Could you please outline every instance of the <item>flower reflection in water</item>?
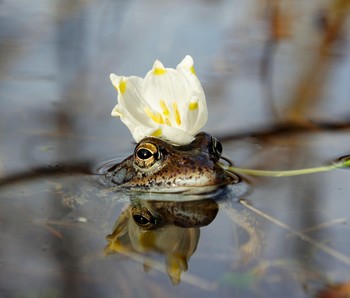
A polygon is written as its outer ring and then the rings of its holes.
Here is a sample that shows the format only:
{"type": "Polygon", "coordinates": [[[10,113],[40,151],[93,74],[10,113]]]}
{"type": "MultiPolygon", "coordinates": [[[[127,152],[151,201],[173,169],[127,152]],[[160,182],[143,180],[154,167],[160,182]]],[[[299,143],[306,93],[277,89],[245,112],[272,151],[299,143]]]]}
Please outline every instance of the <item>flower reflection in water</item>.
{"type": "MultiPolygon", "coordinates": [[[[127,254],[126,255],[134,253],[141,254],[158,253],[165,256],[165,261],[166,271],[173,284],[179,284],[182,272],[187,270],[188,266],[188,262],[190,258],[196,250],[200,235],[200,227],[210,224],[215,218],[219,209],[218,203],[212,199],[205,199],[197,201],[184,201],[180,202],[168,201],[154,201],[133,199],[127,209],[120,216],[116,222],[113,233],[107,236],[108,244],[105,249],[106,255],[117,253],[127,254]]],[[[148,269],[152,268],[152,263],[144,260],[144,268],[148,269]]]]}

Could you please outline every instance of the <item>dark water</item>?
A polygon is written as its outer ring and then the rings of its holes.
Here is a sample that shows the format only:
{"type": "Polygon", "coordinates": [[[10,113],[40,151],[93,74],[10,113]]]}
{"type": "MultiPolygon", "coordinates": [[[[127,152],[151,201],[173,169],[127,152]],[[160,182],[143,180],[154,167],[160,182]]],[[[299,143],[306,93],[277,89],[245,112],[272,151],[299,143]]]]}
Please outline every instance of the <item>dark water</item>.
{"type": "Polygon", "coordinates": [[[349,181],[350,171],[342,170],[296,177],[274,178],[247,177],[251,186],[249,191],[230,190],[214,198],[189,200],[179,196],[155,197],[117,192],[100,183],[99,177],[87,173],[89,167],[109,158],[129,156],[134,146],[130,133],[119,120],[109,115],[116,102],[116,93],[109,81],[109,73],[144,76],[156,58],[173,68],[187,54],[192,55],[208,101],[209,121],[204,130],[223,140],[224,154],[239,167],[286,170],[323,165],[349,153],[349,83],[350,71],[348,1],[310,1],[306,3],[243,1],[36,1],[30,5],[24,1],[0,1],[0,297],[210,297],[321,297],[319,293],[330,285],[344,283],[345,291],[350,279],[349,181]]]}

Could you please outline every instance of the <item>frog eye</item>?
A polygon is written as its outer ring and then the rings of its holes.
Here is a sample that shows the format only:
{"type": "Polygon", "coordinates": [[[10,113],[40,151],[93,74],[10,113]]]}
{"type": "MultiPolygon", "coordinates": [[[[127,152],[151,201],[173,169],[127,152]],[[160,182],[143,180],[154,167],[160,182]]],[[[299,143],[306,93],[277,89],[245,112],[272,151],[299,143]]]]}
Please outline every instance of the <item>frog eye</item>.
{"type": "Polygon", "coordinates": [[[153,144],[151,143],[142,143],[136,147],[134,155],[135,159],[135,162],[139,167],[144,168],[152,166],[159,158],[160,156],[158,148],[153,144]]]}
{"type": "Polygon", "coordinates": [[[216,138],[212,137],[212,151],[213,151],[212,153],[218,158],[216,159],[220,159],[223,149],[222,145],[216,138]]]}
{"type": "Polygon", "coordinates": [[[133,219],[137,225],[143,228],[148,228],[153,227],[156,223],[155,218],[148,218],[144,216],[140,215],[135,215],[134,214],[133,219]]]}
{"type": "Polygon", "coordinates": [[[136,207],[132,208],[132,217],[135,223],[140,227],[144,229],[149,229],[155,227],[157,223],[157,219],[152,215],[150,211],[145,208],[134,208],[136,207]]]}

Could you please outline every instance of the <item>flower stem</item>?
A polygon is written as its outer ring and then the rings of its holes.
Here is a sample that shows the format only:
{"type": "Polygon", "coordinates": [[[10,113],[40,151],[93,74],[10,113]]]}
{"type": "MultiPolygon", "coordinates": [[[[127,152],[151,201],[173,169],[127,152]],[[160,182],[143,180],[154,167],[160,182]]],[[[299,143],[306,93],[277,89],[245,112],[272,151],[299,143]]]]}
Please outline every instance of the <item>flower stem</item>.
{"type": "Polygon", "coordinates": [[[291,170],[278,171],[270,170],[264,170],[248,169],[231,166],[220,164],[224,169],[232,172],[251,175],[256,176],[279,177],[285,177],[292,176],[309,174],[330,171],[336,169],[350,167],[350,159],[346,158],[345,160],[336,162],[330,165],[323,166],[303,169],[291,170]]]}

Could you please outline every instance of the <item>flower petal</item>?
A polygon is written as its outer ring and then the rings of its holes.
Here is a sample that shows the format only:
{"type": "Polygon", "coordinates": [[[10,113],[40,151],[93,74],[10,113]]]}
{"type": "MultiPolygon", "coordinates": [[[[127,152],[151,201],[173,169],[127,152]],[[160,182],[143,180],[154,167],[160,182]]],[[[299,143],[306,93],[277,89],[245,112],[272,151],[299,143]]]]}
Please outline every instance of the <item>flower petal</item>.
{"type": "Polygon", "coordinates": [[[142,89],[145,100],[149,103],[153,110],[161,114],[168,122],[168,124],[172,126],[183,127],[184,125],[181,120],[181,113],[178,111],[183,111],[186,104],[186,99],[191,96],[191,87],[190,83],[183,74],[173,69],[165,68],[164,67],[161,73],[159,65],[156,61],[152,70],[146,75],[142,89]]]}
{"type": "Polygon", "coordinates": [[[142,89],[143,79],[139,77],[135,76],[127,77],[118,76],[111,74],[110,76],[112,83],[118,91],[118,103],[112,111],[112,116],[122,116],[130,118],[130,122],[135,122],[139,125],[152,126],[153,125],[149,117],[145,113],[144,108],[148,105],[143,98],[142,93],[142,89]]]}
{"type": "Polygon", "coordinates": [[[135,76],[127,77],[118,76],[114,74],[109,75],[112,83],[118,92],[118,103],[112,111],[112,116],[120,117],[130,130],[136,142],[147,136],[156,136],[167,140],[175,144],[188,144],[194,139],[194,135],[205,125],[208,116],[204,92],[194,70],[193,58],[187,55],[179,64],[176,69],[169,68],[165,68],[160,61],[156,60],[151,71],[149,71],[144,79],[135,76]]]}
{"type": "Polygon", "coordinates": [[[168,141],[173,144],[178,145],[184,145],[188,144],[194,140],[194,135],[190,134],[187,132],[183,130],[178,128],[165,125],[161,125],[160,127],[162,130],[162,138],[168,141]]]}
{"type": "Polygon", "coordinates": [[[177,65],[176,69],[180,71],[186,71],[190,72],[194,75],[196,74],[195,72],[193,58],[191,56],[187,55],[186,55],[184,59],[177,65]]]}
{"type": "Polygon", "coordinates": [[[197,77],[195,72],[193,60],[191,56],[187,55],[178,65],[176,69],[184,74],[189,81],[191,85],[192,89],[192,95],[190,99],[187,103],[188,104],[187,109],[186,119],[185,123],[188,125],[185,128],[189,133],[194,134],[198,132],[205,124],[208,118],[208,114],[205,96],[203,89],[200,82],[197,77]]]}
{"type": "Polygon", "coordinates": [[[133,136],[133,137],[136,142],[140,142],[141,140],[147,136],[151,136],[160,137],[161,135],[161,129],[158,127],[149,127],[141,126],[137,126],[131,131],[133,136]]]}

